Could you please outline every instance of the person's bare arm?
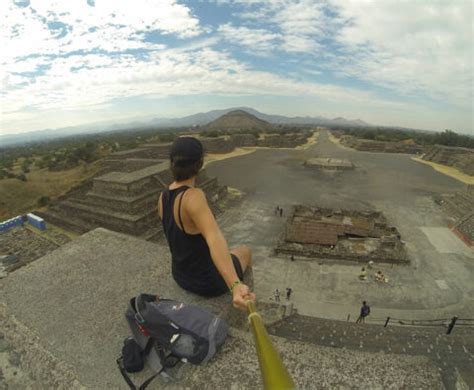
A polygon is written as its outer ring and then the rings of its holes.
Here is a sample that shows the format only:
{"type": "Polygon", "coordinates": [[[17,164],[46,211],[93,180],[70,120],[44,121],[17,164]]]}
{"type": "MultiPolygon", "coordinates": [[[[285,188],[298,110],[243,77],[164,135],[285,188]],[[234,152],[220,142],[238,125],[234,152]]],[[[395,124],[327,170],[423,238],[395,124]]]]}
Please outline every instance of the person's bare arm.
{"type": "MultiPolygon", "coordinates": [[[[217,269],[228,286],[230,286],[239,279],[233,264],[227,243],[210,209],[205,196],[202,190],[196,188],[192,188],[186,192],[186,201],[184,205],[187,213],[205,239],[209,247],[212,259],[217,269]]],[[[245,299],[255,300],[255,296],[245,284],[242,283],[237,285],[233,289],[233,303],[235,307],[245,310],[246,306],[245,299]]]]}

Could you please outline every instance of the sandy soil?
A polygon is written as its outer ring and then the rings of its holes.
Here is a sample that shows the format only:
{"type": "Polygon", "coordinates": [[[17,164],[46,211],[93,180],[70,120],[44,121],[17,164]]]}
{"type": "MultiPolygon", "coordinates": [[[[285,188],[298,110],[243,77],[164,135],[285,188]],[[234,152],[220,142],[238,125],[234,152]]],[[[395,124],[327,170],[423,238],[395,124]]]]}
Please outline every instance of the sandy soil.
{"type": "Polygon", "coordinates": [[[435,170],[443,174],[451,177],[463,183],[468,184],[474,184],[474,177],[466,174],[453,167],[448,166],[424,160],[418,157],[412,157],[412,160],[431,166],[435,170]]]}
{"type": "Polygon", "coordinates": [[[241,156],[252,153],[256,151],[249,148],[236,148],[235,150],[229,153],[221,154],[212,153],[206,154],[205,159],[204,166],[205,168],[208,164],[213,162],[241,156]]]}

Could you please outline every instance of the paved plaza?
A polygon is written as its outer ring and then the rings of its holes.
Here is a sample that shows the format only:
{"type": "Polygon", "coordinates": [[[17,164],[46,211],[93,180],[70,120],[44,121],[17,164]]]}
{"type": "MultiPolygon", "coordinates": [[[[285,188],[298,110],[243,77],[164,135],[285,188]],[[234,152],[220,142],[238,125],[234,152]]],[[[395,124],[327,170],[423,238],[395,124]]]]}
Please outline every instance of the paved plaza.
{"type": "Polygon", "coordinates": [[[270,300],[276,287],[283,291],[290,286],[293,290],[292,299],[300,314],[335,319],[357,316],[361,300],[368,300],[372,307],[372,318],[381,320],[387,316],[412,319],[451,318],[454,314],[464,318],[474,318],[474,286],[471,279],[474,274],[474,252],[447,228],[447,221],[432,199],[432,195],[464,189],[461,183],[411,159],[411,155],[361,152],[344,149],[329,141],[327,133],[322,131],[317,144],[305,150],[258,150],[252,154],[212,163],[207,168],[210,175],[217,176],[219,182],[246,192],[247,196],[239,206],[225,212],[220,221],[230,245],[248,244],[254,252],[254,275],[256,292],[260,299],[270,300]],[[374,273],[380,269],[389,279],[389,283],[381,284],[372,280],[360,281],[358,277],[362,265],[321,259],[313,260],[296,258],[292,263],[288,257],[275,257],[273,250],[284,228],[291,207],[297,204],[305,204],[336,208],[375,209],[384,213],[390,224],[397,227],[406,246],[410,261],[409,265],[376,265],[370,272],[374,273]],[[357,167],[354,171],[336,172],[323,172],[307,170],[302,164],[306,159],[324,157],[348,159],[357,167]],[[283,217],[275,216],[276,205],[284,209],[283,217]]]}

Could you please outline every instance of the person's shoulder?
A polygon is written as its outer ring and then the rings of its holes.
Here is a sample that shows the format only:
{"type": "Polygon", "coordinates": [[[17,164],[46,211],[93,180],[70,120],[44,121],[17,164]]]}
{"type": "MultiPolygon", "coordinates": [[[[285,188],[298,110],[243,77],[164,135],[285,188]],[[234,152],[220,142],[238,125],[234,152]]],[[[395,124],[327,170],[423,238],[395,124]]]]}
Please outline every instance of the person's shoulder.
{"type": "Polygon", "coordinates": [[[191,187],[186,191],[186,195],[184,198],[184,207],[188,210],[192,211],[196,211],[207,205],[207,201],[206,196],[203,190],[199,188],[191,187]]]}
{"type": "Polygon", "coordinates": [[[186,195],[188,199],[202,200],[206,200],[206,196],[204,191],[202,189],[194,187],[190,187],[186,192],[187,192],[187,195],[186,195]]]}

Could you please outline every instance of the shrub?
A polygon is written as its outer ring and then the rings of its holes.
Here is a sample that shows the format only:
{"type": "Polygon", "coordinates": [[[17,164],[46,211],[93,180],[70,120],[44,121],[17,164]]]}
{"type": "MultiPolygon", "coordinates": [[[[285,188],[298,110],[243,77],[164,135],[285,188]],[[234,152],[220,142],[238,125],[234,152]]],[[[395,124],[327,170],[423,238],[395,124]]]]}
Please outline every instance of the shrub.
{"type": "Polygon", "coordinates": [[[37,202],[39,206],[45,206],[49,204],[50,200],[51,199],[47,196],[41,196],[38,200],[38,202],[37,202]]]}

